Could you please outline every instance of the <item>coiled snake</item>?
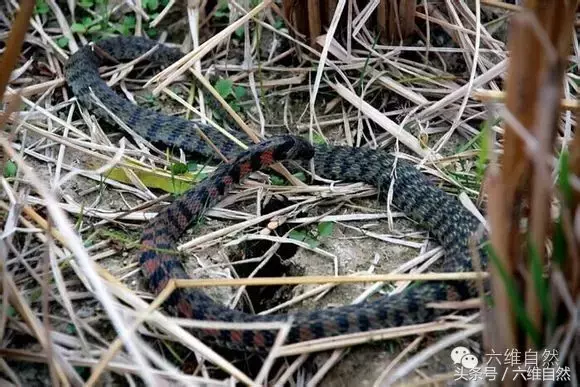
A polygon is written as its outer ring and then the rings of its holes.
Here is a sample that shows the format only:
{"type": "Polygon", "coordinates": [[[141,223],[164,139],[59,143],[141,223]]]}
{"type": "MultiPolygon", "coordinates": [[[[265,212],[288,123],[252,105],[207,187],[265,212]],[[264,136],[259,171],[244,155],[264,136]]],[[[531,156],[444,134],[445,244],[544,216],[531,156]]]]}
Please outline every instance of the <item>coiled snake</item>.
{"type": "MultiPolygon", "coordinates": [[[[199,135],[197,129],[201,129],[231,162],[222,164],[213,174],[165,208],[145,228],[141,237],[140,265],[152,291],[158,294],[171,278],[189,278],[178,256],[167,252],[176,249],[177,240],[187,228],[202,217],[206,209],[212,206],[246,175],[275,162],[293,159],[303,163],[313,159],[316,173],[327,179],[369,183],[386,193],[393,180],[393,204],[431,232],[445,249],[446,256],[443,268],[447,271],[459,272],[472,270],[469,245],[469,239],[479,226],[478,220],[453,198],[432,184],[412,165],[381,150],[310,144],[299,137],[289,136],[273,137],[240,153],[237,145],[212,127],[177,117],[163,115],[137,106],[113,92],[101,78],[98,70],[103,52],[119,61],[132,60],[144,54],[157,45],[155,41],[134,37],[117,37],[98,42],[98,51],[86,45],[69,58],[65,70],[67,83],[81,103],[102,119],[109,119],[110,115],[95,103],[92,93],[113,113],[140,135],[151,141],[160,142],[213,158],[216,154],[199,135]]],[[[429,321],[444,313],[441,309],[425,307],[428,302],[455,300],[477,295],[472,282],[448,281],[419,284],[398,295],[386,296],[360,304],[292,314],[292,327],[285,342],[290,343],[348,333],[429,321]]],[[[215,302],[199,289],[177,289],[167,301],[167,307],[186,317],[199,320],[234,322],[253,322],[286,321],[289,315],[256,316],[229,309],[215,302]]],[[[266,351],[273,345],[277,330],[196,329],[194,333],[204,341],[237,350],[266,351]]],[[[172,63],[183,55],[177,50],[161,44],[147,59],[156,64],[172,63]]],[[[238,138],[250,143],[241,133],[234,133],[238,138]]]]}

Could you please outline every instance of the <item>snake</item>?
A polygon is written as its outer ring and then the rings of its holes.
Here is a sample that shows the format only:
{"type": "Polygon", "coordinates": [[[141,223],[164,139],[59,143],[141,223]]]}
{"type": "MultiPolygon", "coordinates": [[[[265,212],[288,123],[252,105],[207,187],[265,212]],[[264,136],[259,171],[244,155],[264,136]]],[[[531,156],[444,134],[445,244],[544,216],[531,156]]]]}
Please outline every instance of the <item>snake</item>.
{"type": "MultiPolygon", "coordinates": [[[[275,135],[255,144],[243,133],[231,129],[228,135],[199,120],[187,120],[178,116],[170,116],[139,106],[113,91],[101,77],[99,68],[105,64],[129,61],[145,56],[150,64],[162,66],[173,63],[184,56],[178,48],[143,37],[117,36],[82,46],[65,63],[65,79],[77,100],[99,119],[110,121],[113,114],[140,136],[153,143],[161,143],[199,155],[216,158],[215,148],[208,144],[207,138],[229,161],[220,163],[212,174],[165,206],[142,230],[138,255],[141,271],[152,293],[159,294],[172,279],[190,279],[177,251],[177,243],[187,229],[201,220],[205,213],[248,175],[276,163],[313,166],[317,176],[339,182],[362,182],[376,187],[381,197],[392,189],[391,203],[433,236],[444,249],[443,270],[451,272],[472,272],[473,239],[482,223],[455,198],[437,186],[410,162],[381,149],[312,143],[305,138],[291,134],[275,135]],[[251,145],[244,150],[230,136],[251,145]]],[[[165,301],[164,306],[169,312],[190,319],[231,324],[211,324],[189,329],[206,344],[231,350],[263,353],[272,349],[280,328],[268,328],[267,324],[254,324],[249,329],[236,325],[242,323],[286,322],[289,327],[284,343],[289,344],[353,333],[434,321],[448,312],[429,303],[462,300],[480,295],[476,280],[427,281],[413,284],[401,293],[380,295],[360,303],[284,314],[256,315],[229,308],[215,301],[200,288],[177,288],[165,301]]],[[[485,268],[487,259],[479,243],[481,265],[485,268]]],[[[475,238],[478,243],[485,239],[475,238]]]]}

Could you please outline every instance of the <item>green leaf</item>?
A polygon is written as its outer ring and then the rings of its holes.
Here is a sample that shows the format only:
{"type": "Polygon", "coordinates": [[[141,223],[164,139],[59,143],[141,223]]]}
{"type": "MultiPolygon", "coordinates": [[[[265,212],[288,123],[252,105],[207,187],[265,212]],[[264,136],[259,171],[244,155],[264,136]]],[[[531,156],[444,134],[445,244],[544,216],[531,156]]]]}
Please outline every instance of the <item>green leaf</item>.
{"type": "Polygon", "coordinates": [[[289,233],[289,237],[295,240],[302,241],[306,238],[306,234],[304,231],[298,230],[293,230],[289,233]]]}
{"type": "Polygon", "coordinates": [[[316,248],[319,243],[318,241],[308,235],[305,231],[299,230],[293,230],[289,233],[289,237],[292,239],[306,243],[312,248],[316,248]]]}
{"type": "Polygon", "coordinates": [[[5,165],[4,168],[4,174],[3,172],[4,177],[8,178],[16,176],[17,170],[17,166],[15,162],[11,160],[8,160],[5,165]]]}
{"type": "Polygon", "coordinates": [[[559,167],[558,184],[562,194],[567,204],[572,203],[573,197],[573,191],[569,179],[570,174],[569,169],[569,157],[568,152],[565,151],[561,153],[559,163],[559,167]]]}
{"type": "Polygon", "coordinates": [[[299,180],[304,183],[306,182],[306,174],[303,172],[296,172],[296,173],[291,176],[293,176],[299,180]]]}
{"type": "Polygon", "coordinates": [[[232,88],[233,83],[234,82],[229,79],[219,79],[214,86],[214,87],[218,93],[222,98],[226,98],[227,97],[233,93],[233,89],[232,88]]]}
{"type": "Polygon", "coordinates": [[[198,168],[198,164],[192,161],[189,161],[187,164],[187,168],[189,172],[193,172],[197,170],[198,168]]]}
{"type": "Polygon", "coordinates": [[[90,8],[94,6],[94,1],[90,0],[82,0],[78,2],[78,5],[86,9],[90,8]]]}
{"type": "Polygon", "coordinates": [[[69,41],[70,40],[66,37],[60,37],[62,38],[58,38],[56,42],[57,44],[60,48],[64,48],[68,45],[69,41]]]}
{"type": "Polygon", "coordinates": [[[326,142],[324,138],[320,135],[317,133],[313,133],[313,142],[317,144],[326,144],[326,142]]]}
{"type": "Polygon", "coordinates": [[[90,26],[87,31],[87,32],[92,33],[96,32],[101,31],[102,27],[100,24],[96,24],[91,26],[90,26]]]}
{"type": "MultiPolygon", "coordinates": [[[[271,183],[274,185],[280,186],[284,186],[288,184],[287,180],[284,178],[280,177],[276,175],[272,175],[270,178],[271,183]]],[[[300,171],[293,174],[294,177],[303,182],[306,182],[307,180],[305,173],[300,171]]]]}
{"type": "Polygon", "coordinates": [[[147,3],[147,8],[151,11],[155,11],[159,7],[159,3],[158,0],[147,0],[146,5],[147,3]]]}
{"type": "Polygon", "coordinates": [[[71,335],[75,335],[77,332],[76,328],[74,324],[67,324],[66,327],[66,332],[71,335]]]}
{"type": "Polygon", "coordinates": [[[246,95],[246,88],[245,88],[242,86],[235,86],[233,89],[233,93],[236,99],[238,100],[242,98],[246,95]]]}
{"type": "Polygon", "coordinates": [[[241,110],[241,109],[238,103],[234,101],[233,101],[229,103],[230,107],[236,112],[240,112],[241,110]]]}
{"type": "Polygon", "coordinates": [[[228,12],[220,11],[219,10],[214,13],[214,17],[217,19],[223,19],[227,18],[229,14],[228,12]]]}
{"type": "Polygon", "coordinates": [[[561,217],[556,221],[553,240],[554,247],[553,254],[553,259],[558,265],[562,266],[568,255],[568,247],[564,230],[561,217]]]}
{"type": "Polygon", "coordinates": [[[229,14],[229,10],[228,3],[227,1],[220,1],[218,5],[218,7],[215,13],[214,12],[214,17],[217,19],[221,19],[228,18],[229,14]]]}
{"type": "Polygon", "coordinates": [[[244,36],[244,26],[242,26],[235,30],[234,34],[235,34],[237,38],[241,40],[244,36]]]}
{"type": "Polygon", "coordinates": [[[84,17],[82,20],[82,24],[85,26],[87,26],[93,24],[93,19],[90,17],[84,17]]]}
{"type": "Polygon", "coordinates": [[[157,29],[155,28],[148,28],[147,30],[146,28],[146,33],[149,37],[150,38],[155,38],[157,37],[159,33],[157,29]]]}
{"type": "Polygon", "coordinates": [[[321,237],[325,237],[329,236],[333,233],[334,227],[334,223],[332,222],[321,222],[318,226],[318,236],[321,237]]]}
{"type": "Polygon", "coordinates": [[[536,294],[539,300],[549,326],[552,332],[555,326],[555,321],[551,306],[549,285],[543,275],[543,270],[539,251],[531,240],[529,240],[528,245],[529,249],[530,267],[532,276],[532,280],[536,291],[536,294]]]}
{"type": "Polygon", "coordinates": [[[277,17],[274,23],[274,28],[277,30],[279,30],[283,28],[284,27],[284,23],[282,19],[277,17]]]}
{"type": "Polygon", "coordinates": [[[40,15],[48,13],[51,10],[45,0],[37,0],[35,7],[35,12],[40,15]]]}
{"type": "Polygon", "coordinates": [[[172,174],[179,175],[186,174],[184,173],[188,172],[188,165],[181,163],[178,162],[171,165],[171,170],[172,174]]]}
{"type": "Polygon", "coordinates": [[[285,179],[275,175],[272,175],[270,179],[272,184],[278,186],[282,186],[286,185],[286,181],[285,179]]]}
{"type": "Polygon", "coordinates": [[[292,175],[301,181],[304,182],[306,182],[306,176],[304,172],[301,171],[294,174],[292,175]]]}
{"type": "MultiPolygon", "coordinates": [[[[153,171],[151,172],[134,169],[133,171],[142,182],[149,188],[160,189],[169,193],[180,194],[191,188],[195,182],[199,182],[203,180],[207,177],[207,173],[190,172],[180,175],[174,173],[169,176],[161,176],[153,171]]],[[[129,184],[133,181],[128,177],[123,168],[113,168],[103,174],[106,178],[129,184]]]]}
{"type": "Polygon", "coordinates": [[[488,158],[490,145],[489,144],[489,138],[488,134],[490,129],[489,121],[485,121],[484,125],[481,132],[480,141],[480,145],[481,147],[478,153],[478,157],[476,166],[478,179],[482,182],[485,172],[485,168],[488,158]]]}
{"type": "Polygon", "coordinates": [[[15,308],[11,306],[8,306],[7,311],[7,315],[10,317],[15,317],[17,314],[15,308]]]}
{"type": "Polygon", "coordinates": [[[50,10],[49,6],[47,4],[43,4],[36,7],[36,13],[40,15],[47,14],[50,10]]]}
{"type": "Polygon", "coordinates": [[[126,15],[123,19],[123,25],[129,27],[135,27],[136,25],[136,17],[133,15],[126,15]]]}
{"type": "Polygon", "coordinates": [[[84,33],[86,32],[86,28],[85,25],[78,23],[73,23],[71,26],[71,30],[76,33],[84,33]]]}
{"type": "Polygon", "coordinates": [[[316,248],[319,244],[319,242],[315,239],[309,236],[307,236],[304,242],[308,244],[310,248],[316,248]]]}
{"type": "Polygon", "coordinates": [[[502,262],[495,253],[490,243],[486,243],[484,248],[492,264],[496,266],[501,279],[505,287],[511,305],[514,309],[515,314],[518,321],[524,329],[527,334],[532,340],[534,344],[539,347],[541,344],[540,334],[531,321],[527,313],[524,300],[514,280],[507,272],[502,262]]]}
{"type": "Polygon", "coordinates": [[[119,25],[115,24],[114,27],[114,29],[122,35],[128,35],[130,32],[129,27],[123,25],[119,25]]]}

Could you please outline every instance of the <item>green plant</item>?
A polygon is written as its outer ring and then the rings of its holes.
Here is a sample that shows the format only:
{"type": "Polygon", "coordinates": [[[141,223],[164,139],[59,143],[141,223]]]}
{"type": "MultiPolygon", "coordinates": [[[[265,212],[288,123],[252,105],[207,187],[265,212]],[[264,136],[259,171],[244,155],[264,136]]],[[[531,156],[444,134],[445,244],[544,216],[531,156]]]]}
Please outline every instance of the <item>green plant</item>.
{"type": "Polygon", "coordinates": [[[522,328],[535,345],[539,347],[541,340],[541,335],[532,322],[526,310],[524,298],[515,281],[514,278],[509,275],[502,261],[498,257],[490,244],[486,243],[484,247],[491,264],[495,266],[500,277],[504,285],[514,311],[517,320],[522,328]]]}
{"type": "Polygon", "coordinates": [[[48,5],[45,0],[37,0],[36,3],[34,12],[39,15],[43,15],[48,13],[50,9],[48,5]]]}
{"type": "Polygon", "coordinates": [[[220,96],[225,99],[234,111],[240,112],[240,108],[239,103],[246,94],[246,89],[241,86],[234,86],[232,81],[229,79],[225,79],[221,78],[214,85],[214,87],[220,96]]]}
{"type": "Polygon", "coordinates": [[[69,40],[68,38],[63,36],[63,37],[58,38],[56,41],[57,45],[61,48],[63,48],[67,46],[69,42],[69,40]]]}
{"type": "Polygon", "coordinates": [[[16,176],[17,170],[17,165],[12,160],[8,160],[5,164],[4,167],[3,176],[7,178],[14,177],[16,176]]]}
{"type": "Polygon", "coordinates": [[[289,237],[292,239],[307,243],[311,248],[316,248],[320,243],[321,239],[329,236],[333,233],[334,227],[334,222],[320,222],[315,230],[308,230],[304,228],[297,229],[293,230],[289,233],[289,237]]]}
{"type": "MultiPolygon", "coordinates": [[[[87,34],[91,39],[96,40],[113,34],[130,35],[135,31],[136,25],[136,16],[131,13],[126,14],[116,20],[109,15],[108,0],[80,0],[76,3],[80,9],[78,13],[80,20],[72,24],[71,28],[74,33],[87,34]]],[[[168,5],[168,0],[143,0],[142,5],[145,12],[149,15],[151,19],[155,19],[159,14],[160,8],[168,5]]],[[[144,24],[144,31],[150,37],[155,37],[158,33],[157,29],[144,24]]]]}
{"type": "Polygon", "coordinates": [[[229,18],[229,8],[227,0],[220,0],[218,3],[217,8],[213,15],[214,18],[221,21],[227,21],[229,18]]]}

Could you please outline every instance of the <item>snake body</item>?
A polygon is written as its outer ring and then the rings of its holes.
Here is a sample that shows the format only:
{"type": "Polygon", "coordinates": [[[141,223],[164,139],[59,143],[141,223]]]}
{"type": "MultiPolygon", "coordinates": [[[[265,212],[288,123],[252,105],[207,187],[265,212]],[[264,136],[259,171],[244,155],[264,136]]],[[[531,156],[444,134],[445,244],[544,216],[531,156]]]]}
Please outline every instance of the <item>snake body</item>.
{"type": "MultiPolygon", "coordinates": [[[[239,147],[221,133],[207,125],[161,114],[139,107],[113,92],[101,78],[97,68],[103,63],[102,52],[119,61],[132,60],[157,47],[147,60],[161,64],[172,63],[183,55],[177,50],[147,39],[134,37],[117,37],[98,42],[98,50],[86,45],[71,56],[65,67],[66,81],[79,101],[100,118],[106,119],[111,116],[95,102],[95,96],[114,114],[140,135],[151,141],[160,142],[210,157],[216,154],[197,131],[202,130],[231,162],[221,164],[213,174],[162,210],[145,228],[142,234],[139,256],[140,265],[152,291],[158,294],[172,278],[184,279],[188,276],[178,256],[167,251],[176,251],[177,241],[187,228],[198,221],[207,209],[212,206],[246,175],[276,162],[294,160],[304,163],[312,159],[317,174],[328,179],[372,184],[386,193],[393,184],[392,203],[412,219],[429,230],[446,250],[446,257],[442,267],[447,271],[461,272],[472,270],[469,239],[479,226],[479,221],[456,200],[432,184],[412,165],[381,150],[324,145],[311,145],[301,138],[289,135],[274,137],[240,152],[239,147]]],[[[166,302],[166,306],[174,312],[191,319],[230,322],[256,322],[291,321],[291,328],[285,343],[291,343],[349,333],[430,321],[445,312],[440,309],[426,307],[426,303],[464,299],[477,295],[474,283],[459,281],[422,283],[396,295],[382,297],[362,303],[335,308],[294,313],[290,315],[253,315],[221,306],[199,289],[177,289],[166,302]]],[[[267,351],[273,344],[278,331],[265,329],[229,329],[195,328],[193,333],[208,343],[232,349],[260,352],[267,351]]],[[[234,133],[239,139],[249,142],[242,134],[234,133]]]]}

